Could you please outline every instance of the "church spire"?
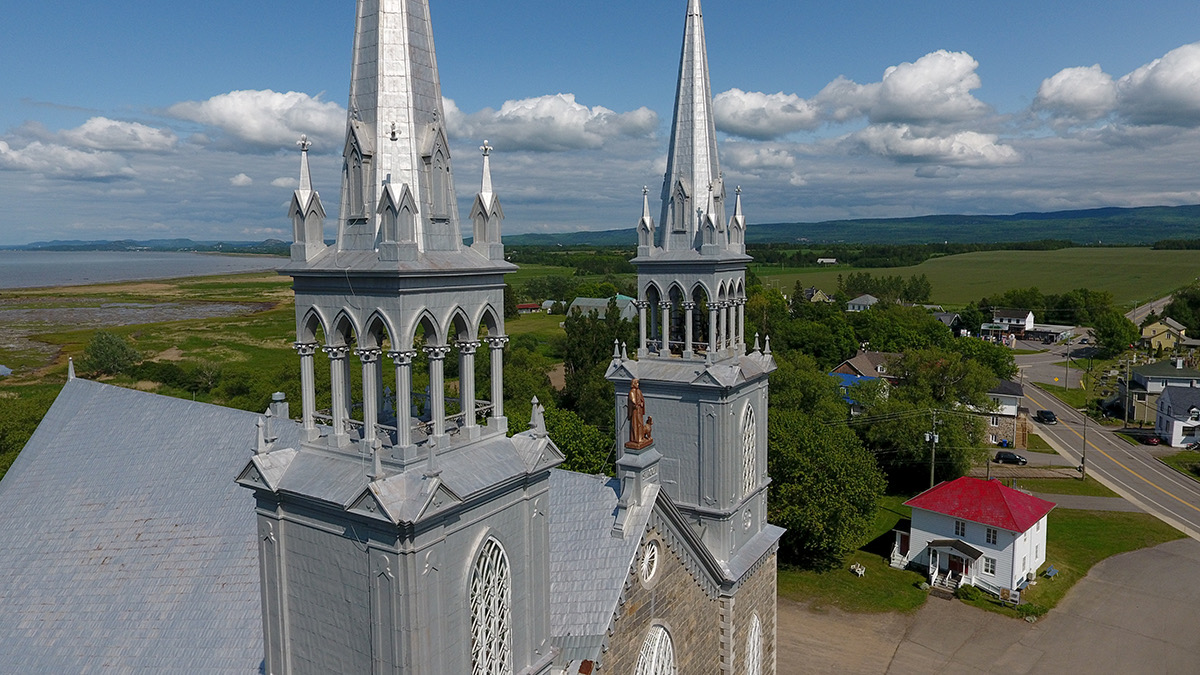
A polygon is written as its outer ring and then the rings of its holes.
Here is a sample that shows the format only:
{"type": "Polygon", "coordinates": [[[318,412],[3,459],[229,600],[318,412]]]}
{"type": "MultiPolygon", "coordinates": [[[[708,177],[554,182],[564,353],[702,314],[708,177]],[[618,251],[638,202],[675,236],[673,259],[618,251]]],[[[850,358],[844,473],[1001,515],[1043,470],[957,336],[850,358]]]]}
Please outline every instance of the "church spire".
{"type": "Polygon", "coordinates": [[[682,51],[668,162],[662,193],[663,204],[661,222],[663,232],[661,246],[666,249],[698,248],[701,244],[700,231],[704,223],[696,210],[704,208],[710,186],[713,191],[714,209],[708,215],[718,222],[723,222],[725,192],[719,167],[703,19],[699,0],[689,0],[682,51]]]}
{"type": "Polygon", "coordinates": [[[341,250],[374,250],[388,210],[405,201],[404,192],[411,193],[416,208],[411,228],[401,228],[399,235],[420,251],[457,251],[462,245],[442,100],[427,0],[358,0],[347,130],[345,146],[338,244],[341,250]]]}
{"type": "Polygon", "coordinates": [[[300,173],[298,188],[294,192],[293,198],[289,209],[289,216],[293,222],[293,235],[292,258],[301,261],[308,261],[325,249],[324,238],[324,221],[326,214],[318,194],[312,187],[308,155],[311,143],[306,135],[302,135],[297,144],[301,150],[300,173]]]}
{"type": "Polygon", "coordinates": [[[494,194],[490,166],[490,156],[493,150],[486,139],[480,149],[483,156],[483,166],[481,188],[474,201],[470,215],[473,226],[473,238],[472,249],[491,260],[504,260],[501,226],[504,216],[498,197],[494,194]]]}

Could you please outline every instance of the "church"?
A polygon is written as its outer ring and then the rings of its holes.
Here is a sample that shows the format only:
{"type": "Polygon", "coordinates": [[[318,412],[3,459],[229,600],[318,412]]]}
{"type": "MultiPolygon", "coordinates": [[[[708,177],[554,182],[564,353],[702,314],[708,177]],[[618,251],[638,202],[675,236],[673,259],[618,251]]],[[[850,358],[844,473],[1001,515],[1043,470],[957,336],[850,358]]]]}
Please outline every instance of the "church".
{"type": "Polygon", "coordinates": [[[263,417],[72,379],[0,488],[0,506],[19,506],[28,521],[0,525],[0,561],[16,580],[0,596],[10,629],[0,628],[0,669],[30,672],[147,669],[216,672],[590,675],[594,673],[759,675],[776,673],[776,554],[782,530],[767,523],[768,376],[775,368],[768,339],[745,344],[745,227],[740,187],[730,199],[719,164],[700,1],[689,0],[661,210],[656,223],[646,189],[637,226],[638,344],[615,344],[607,375],[615,390],[616,478],[559,470],[563,456],[548,433],[536,398],[528,430],[510,429],[503,405],[504,275],[516,269],[504,259],[501,200],[491,181],[491,148],[483,142],[481,183],[465,223],[460,219],[427,0],[358,0],[336,242],[328,246],[322,198],[312,187],[306,138],[300,143],[300,183],[289,205],[295,240],[283,274],[293,277],[302,396],[295,422],[288,403],[278,399],[263,417]],[[66,528],[50,534],[32,523],[61,512],[66,528]],[[317,391],[316,368],[328,363],[329,391],[317,391]]]}

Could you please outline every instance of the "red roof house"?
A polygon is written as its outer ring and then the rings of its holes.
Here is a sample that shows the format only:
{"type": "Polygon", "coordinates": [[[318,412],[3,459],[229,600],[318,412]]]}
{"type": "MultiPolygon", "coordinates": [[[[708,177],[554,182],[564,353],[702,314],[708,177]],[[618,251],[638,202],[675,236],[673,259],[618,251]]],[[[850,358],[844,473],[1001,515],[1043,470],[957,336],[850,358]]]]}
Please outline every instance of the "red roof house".
{"type": "Polygon", "coordinates": [[[1024,587],[1046,560],[1047,516],[1056,504],[1002,485],[999,481],[965,477],[952,481],[944,482],[904,503],[913,509],[909,531],[899,530],[891,561],[896,567],[915,566],[929,574],[931,583],[954,588],[963,583],[971,584],[998,595],[1007,595],[1024,587]]]}

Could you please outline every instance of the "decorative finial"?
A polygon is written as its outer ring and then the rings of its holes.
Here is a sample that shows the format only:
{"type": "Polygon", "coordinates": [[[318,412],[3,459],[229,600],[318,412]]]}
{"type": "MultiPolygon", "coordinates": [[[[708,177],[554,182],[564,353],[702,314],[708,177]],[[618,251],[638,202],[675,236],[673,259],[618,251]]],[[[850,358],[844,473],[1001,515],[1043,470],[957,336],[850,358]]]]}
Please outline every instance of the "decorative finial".
{"type": "Polygon", "coordinates": [[[256,430],[257,436],[256,441],[255,454],[263,454],[267,452],[267,447],[265,425],[266,427],[265,420],[260,417],[256,422],[256,430]]]}
{"type": "Polygon", "coordinates": [[[614,348],[612,357],[615,361],[620,358],[620,343],[619,339],[614,339],[614,348]]]}
{"type": "Polygon", "coordinates": [[[736,195],[740,196],[742,193],[742,189],[739,184],[739,186],[736,187],[736,195]]]}
{"type": "Polygon", "coordinates": [[[73,358],[68,358],[68,381],[76,379],[75,366],[74,368],[73,358]]]}
{"type": "Polygon", "coordinates": [[[769,335],[766,335],[765,342],[766,346],[763,354],[769,355],[772,353],[770,343],[771,339],[769,335]]]}
{"type": "Polygon", "coordinates": [[[397,141],[399,137],[399,132],[398,132],[396,123],[392,121],[390,132],[390,139],[393,141],[397,141]]]}
{"type": "Polygon", "coordinates": [[[754,342],[753,351],[756,352],[761,352],[760,339],[760,335],[756,331],[754,338],[754,342]]]}
{"type": "Polygon", "coordinates": [[[630,435],[626,448],[642,450],[647,447],[653,442],[652,435],[652,429],[653,419],[645,417],[645,404],[644,397],[640,389],[640,379],[633,379],[627,399],[627,413],[630,424],[630,435]]]}
{"type": "Polygon", "coordinates": [[[627,351],[627,345],[625,342],[621,342],[621,358],[626,361],[630,360],[629,359],[627,351]]]}
{"type": "Polygon", "coordinates": [[[648,198],[649,190],[648,186],[644,186],[643,189],[643,196],[648,198]]]}
{"type": "Polygon", "coordinates": [[[373,473],[367,477],[373,482],[386,478],[382,464],[382,442],[377,436],[371,444],[373,456],[373,473]]]}
{"type": "Polygon", "coordinates": [[[489,157],[494,148],[490,146],[489,141],[485,139],[482,146],[479,148],[482,152],[484,157],[489,157]]]}
{"type": "Polygon", "coordinates": [[[540,403],[536,395],[532,400],[531,414],[529,426],[534,436],[540,437],[544,437],[548,435],[546,428],[544,414],[544,408],[540,403]]]}
{"type": "Polygon", "coordinates": [[[311,148],[312,144],[309,140],[307,134],[302,134],[297,144],[300,148],[302,152],[307,152],[311,148]]]}
{"type": "Polygon", "coordinates": [[[440,476],[441,471],[437,464],[437,446],[436,437],[430,437],[428,443],[428,465],[423,477],[431,479],[440,476]]]}

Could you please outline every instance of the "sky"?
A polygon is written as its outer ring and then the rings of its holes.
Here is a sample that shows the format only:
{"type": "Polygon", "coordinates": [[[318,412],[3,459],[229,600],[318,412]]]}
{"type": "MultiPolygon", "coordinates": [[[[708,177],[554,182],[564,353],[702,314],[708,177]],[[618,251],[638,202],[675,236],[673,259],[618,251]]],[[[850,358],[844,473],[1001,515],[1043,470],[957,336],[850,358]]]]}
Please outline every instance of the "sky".
{"type": "MultiPolygon", "coordinates": [[[[925,0],[892,1],[703,0],[721,163],[728,185],[741,185],[748,223],[955,213],[994,214],[1083,208],[1200,203],[1200,7],[1194,0],[975,3],[925,0]]],[[[299,134],[313,138],[312,177],[330,213],[336,214],[355,8],[351,0],[62,1],[53,3],[0,0],[5,20],[0,33],[0,246],[53,239],[290,239],[286,205],[297,182],[299,134]]],[[[599,3],[534,0],[430,0],[461,211],[465,213],[478,188],[482,141],[491,141],[494,186],[506,210],[505,233],[632,228],[640,216],[643,185],[657,197],[665,162],[687,0],[609,0],[599,3]]]]}

